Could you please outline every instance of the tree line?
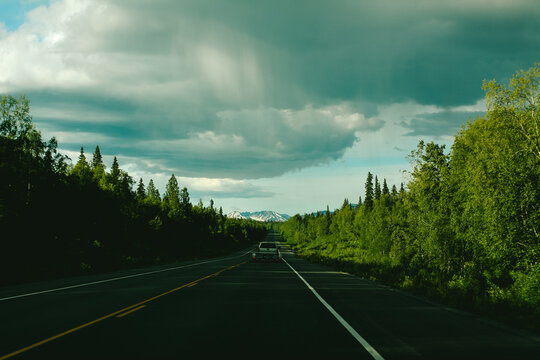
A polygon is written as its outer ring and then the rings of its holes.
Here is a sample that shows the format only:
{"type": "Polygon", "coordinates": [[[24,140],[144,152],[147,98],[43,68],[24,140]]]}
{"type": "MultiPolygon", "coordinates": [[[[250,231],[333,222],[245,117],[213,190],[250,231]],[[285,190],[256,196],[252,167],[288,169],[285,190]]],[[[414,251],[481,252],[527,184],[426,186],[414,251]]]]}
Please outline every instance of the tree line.
{"type": "Polygon", "coordinates": [[[540,131],[539,103],[540,63],[528,70],[517,72],[507,86],[494,81],[484,82],[487,110],[485,116],[468,121],[456,135],[450,151],[435,143],[421,141],[409,157],[412,166],[406,186],[389,188],[384,179],[382,184],[369,172],[365,183],[364,197],[353,207],[346,198],[341,208],[335,211],[294,217],[280,227],[283,236],[301,256],[342,268],[355,273],[428,295],[455,305],[511,317],[537,327],[540,321],[540,131]]]}
{"type": "Polygon", "coordinates": [[[0,285],[4,284],[91,272],[105,271],[223,254],[263,238],[267,225],[250,220],[230,219],[224,216],[221,208],[215,209],[213,199],[207,207],[201,202],[192,205],[187,187],[181,188],[173,173],[162,197],[151,179],[146,186],[141,178],[136,185],[132,177],[120,167],[116,156],[109,171],[103,161],[100,149],[97,145],[89,161],[82,146],[77,163],[73,165],[68,157],[58,152],[56,138],[44,141],[32,120],[29,101],[24,95],[17,98],[8,95],[0,97],[0,273],[0,285]]]}

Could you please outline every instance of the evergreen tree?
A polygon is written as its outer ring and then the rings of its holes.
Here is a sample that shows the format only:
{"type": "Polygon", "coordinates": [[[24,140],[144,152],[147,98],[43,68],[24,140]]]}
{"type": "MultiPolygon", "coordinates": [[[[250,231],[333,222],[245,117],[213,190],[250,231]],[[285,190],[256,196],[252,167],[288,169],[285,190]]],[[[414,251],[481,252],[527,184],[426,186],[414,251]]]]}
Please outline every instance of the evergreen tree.
{"type": "Polygon", "coordinates": [[[102,159],[102,155],[101,155],[99,146],[97,145],[94,152],[91,166],[92,170],[94,170],[99,167],[103,169],[105,168],[105,166],[102,159]]]}
{"type": "Polygon", "coordinates": [[[81,144],[80,152],[78,160],[78,162],[85,162],[83,163],[87,164],[85,155],[84,154],[84,149],[82,145],[81,144]]]}
{"type": "Polygon", "coordinates": [[[133,179],[126,171],[120,170],[120,180],[118,189],[119,193],[123,196],[133,196],[133,190],[132,190],[134,183],[135,183],[133,179]]]}
{"type": "Polygon", "coordinates": [[[325,223],[324,232],[327,236],[330,232],[331,218],[331,214],[329,209],[329,205],[327,205],[325,216],[325,223]]]}
{"type": "Polygon", "coordinates": [[[395,183],[393,186],[392,184],[392,188],[391,193],[393,197],[397,197],[398,196],[398,192],[395,183]]]}
{"type": "Polygon", "coordinates": [[[184,187],[181,192],[180,197],[180,207],[181,211],[184,216],[189,216],[190,212],[191,214],[192,204],[190,203],[190,199],[187,187],[184,187]]]}
{"type": "Polygon", "coordinates": [[[113,160],[113,163],[111,167],[111,170],[108,177],[109,177],[109,183],[112,184],[113,188],[117,187],[119,185],[120,181],[120,170],[118,162],[116,155],[113,160]]]}
{"type": "Polygon", "coordinates": [[[383,181],[382,194],[384,195],[388,195],[389,193],[389,189],[387,185],[386,179],[384,177],[383,181]]]}
{"type": "Polygon", "coordinates": [[[368,174],[365,185],[365,196],[364,205],[367,210],[371,210],[373,207],[374,194],[373,181],[373,176],[369,171],[368,174]]]}
{"type": "Polygon", "coordinates": [[[96,146],[93,156],[91,167],[93,181],[100,185],[100,187],[105,188],[106,186],[106,181],[105,166],[103,162],[101,153],[100,152],[99,146],[96,146]]]}
{"type": "Polygon", "coordinates": [[[180,201],[180,191],[177,180],[174,174],[172,174],[168,182],[163,199],[163,203],[169,212],[169,216],[172,218],[177,218],[180,214],[180,208],[181,210],[180,201]]]}
{"type": "Polygon", "coordinates": [[[378,180],[377,176],[375,176],[375,199],[379,200],[381,196],[381,189],[380,184],[378,180]]]}
{"type": "Polygon", "coordinates": [[[79,179],[82,184],[86,184],[90,181],[91,177],[91,172],[90,167],[86,159],[83,146],[81,146],[79,158],[71,173],[77,177],[79,178],[79,179]]]}
{"type": "Polygon", "coordinates": [[[156,190],[152,179],[150,179],[149,182],[147,189],[147,197],[148,197],[152,198],[156,190]]]}
{"type": "Polygon", "coordinates": [[[161,200],[159,192],[155,187],[154,183],[152,179],[150,179],[147,190],[147,198],[154,202],[161,202],[161,200]]]}
{"type": "Polygon", "coordinates": [[[141,177],[137,188],[137,197],[140,199],[144,199],[146,196],[145,186],[144,185],[143,180],[141,177]]]}

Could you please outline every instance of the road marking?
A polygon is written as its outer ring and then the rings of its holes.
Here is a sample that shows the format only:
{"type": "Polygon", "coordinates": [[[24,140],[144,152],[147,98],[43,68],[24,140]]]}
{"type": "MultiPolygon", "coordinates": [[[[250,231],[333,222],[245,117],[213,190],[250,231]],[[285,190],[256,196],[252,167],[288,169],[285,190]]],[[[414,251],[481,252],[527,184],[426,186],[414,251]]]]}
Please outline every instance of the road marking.
{"type": "Polygon", "coordinates": [[[283,260],[292,270],[305,284],[313,293],[317,298],[330,312],[361,345],[367,350],[374,359],[379,360],[385,360],[364,338],[356,332],[356,330],[349,324],[321,297],[318,293],[298,272],[284,259],[283,260]]]}
{"type": "Polygon", "coordinates": [[[137,310],[145,306],[144,304],[179,290],[183,288],[214,276],[218,273],[232,269],[247,262],[245,261],[229,267],[199,279],[183,285],[132,305],[104,316],[71,329],[28,346],[15,351],[6,355],[0,356],[0,360],[4,360],[52,341],[76,331],[97,323],[125,312],[129,313],[129,312],[137,310]]]}
{"type": "Polygon", "coordinates": [[[226,258],[225,258],[200,262],[176,267],[153,271],[119,277],[74,285],[52,289],[40,291],[18,295],[2,298],[0,298],[0,301],[2,301],[19,298],[42,294],[52,292],[75,288],[87,286],[97,284],[120,280],[130,278],[152,274],[174,270],[184,268],[215,262],[231,259],[244,256],[252,251],[250,250],[240,255],[226,258]]]}
{"type": "Polygon", "coordinates": [[[120,318],[125,316],[131,313],[141,309],[145,307],[146,307],[146,305],[142,305],[142,306],[137,307],[124,313],[122,313],[118,315],[117,314],[117,318],[120,318]]]}

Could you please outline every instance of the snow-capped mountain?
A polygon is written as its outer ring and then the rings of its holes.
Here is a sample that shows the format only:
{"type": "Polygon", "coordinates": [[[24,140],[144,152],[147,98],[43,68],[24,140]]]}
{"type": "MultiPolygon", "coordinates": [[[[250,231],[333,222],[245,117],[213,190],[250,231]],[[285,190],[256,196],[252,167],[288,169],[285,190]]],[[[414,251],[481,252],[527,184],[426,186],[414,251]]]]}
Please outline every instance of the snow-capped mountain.
{"type": "Polygon", "coordinates": [[[250,219],[263,222],[283,222],[289,220],[290,216],[285,214],[281,214],[274,211],[269,211],[247,212],[242,212],[234,211],[226,215],[230,218],[243,219],[250,219]]]}
{"type": "Polygon", "coordinates": [[[237,211],[234,211],[230,213],[226,215],[226,216],[230,218],[241,219],[246,219],[246,217],[241,213],[237,211]]]}

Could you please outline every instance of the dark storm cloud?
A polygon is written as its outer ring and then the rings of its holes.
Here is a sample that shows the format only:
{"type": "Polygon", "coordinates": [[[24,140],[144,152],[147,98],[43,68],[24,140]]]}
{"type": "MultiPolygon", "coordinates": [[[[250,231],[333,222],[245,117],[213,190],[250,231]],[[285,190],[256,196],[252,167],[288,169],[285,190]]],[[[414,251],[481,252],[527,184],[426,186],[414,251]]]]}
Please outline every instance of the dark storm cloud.
{"type": "MultiPolygon", "coordinates": [[[[359,134],[377,131],[386,124],[378,115],[379,106],[404,103],[450,108],[475,103],[484,96],[481,87],[483,78],[496,78],[503,81],[518,69],[527,68],[540,58],[540,9],[534,0],[485,1],[481,0],[431,1],[284,1],[186,1],[101,0],[72,2],[59,1],[30,13],[27,22],[15,32],[0,31],[0,92],[24,92],[30,95],[38,123],[46,124],[50,134],[61,133],[67,148],[73,151],[86,136],[92,147],[98,139],[103,149],[160,164],[161,169],[174,170],[188,176],[227,177],[238,179],[278,176],[286,172],[339,159],[359,138],[359,134]]],[[[449,111],[404,118],[402,125],[411,131],[406,135],[451,135],[472,114],[449,111]]]]}
{"type": "Polygon", "coordinates": [[[450,111],[443,111],[438,113],[426,114],[421,114],[407,121],[403,121],[401,125],[410,131],[404,135],[408,136],[437,136],[452,135],[456,133],[466,122],[479,116],[483,116],[485,112],[472,112],[450,111]]]}
{"type": "Polygon", "coordinates": [[[482,97],[481,83],[484,78],[506,78],[517,69],[530,67],[539,55],[540,11],[535,1],[337,1],[330,5],[324,1],[309,1],[301,2],[279,1],[265,2],[256,6],[250,1],[206,2],[187,3],[186,10],[193,16],[204,18],[208,22],[218,24],[241,34],[249,34],[249,39],[262,56],[261,60],[272,76],[279,75],[275,82],[284,87],[288,82],[302,88],[301,94],[324,101],[330,99],[358,99],[380,102],[394,102],[413,100],[420,104],[459,105],[473,102],[482,97]]]}

